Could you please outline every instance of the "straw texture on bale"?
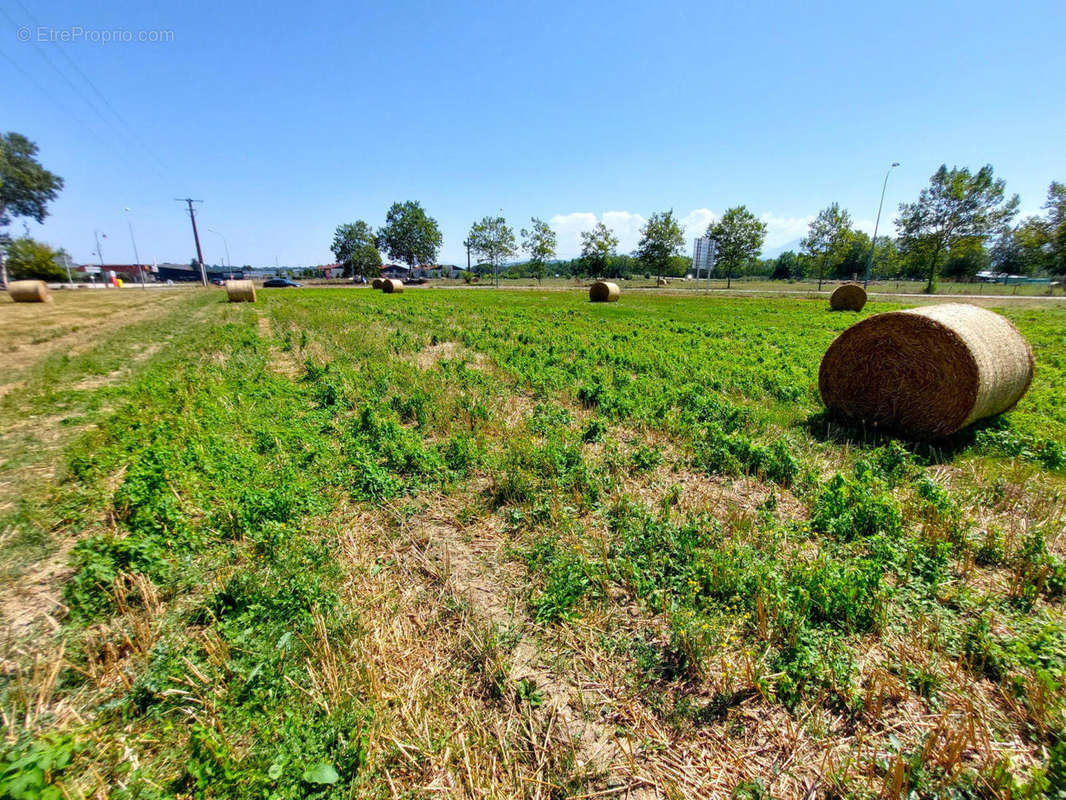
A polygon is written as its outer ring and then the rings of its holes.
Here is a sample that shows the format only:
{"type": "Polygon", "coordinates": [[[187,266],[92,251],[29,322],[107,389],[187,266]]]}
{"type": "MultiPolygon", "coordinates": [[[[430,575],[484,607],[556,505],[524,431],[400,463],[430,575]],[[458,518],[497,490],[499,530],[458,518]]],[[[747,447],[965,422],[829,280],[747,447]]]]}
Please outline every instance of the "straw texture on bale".
{"type": "Polygon", "coordinates": [[[7,289],[8,294],[14,302],[51,302],[50,292],[45,282],[38,280],[18,280],[9,283],[7,289]]]}
{"type": "Polygon", "coordinates": [[[669,286],[669,280],[665,278],[661,277],[657,279],[657,286],[660,287],[669,286]]]}
{"type": "Polygon", "coordinates": [[[864,288],[856,284],[842,284],[832,294],[830,300],[830,308],[835,311],[861,311],[867,301],[867,294],[864,288]]]}
{"type": "Polygon", "coordinates": [[[591,286],[589,290],[589,297],[591,302],[617,302],[620,296],[620,288],[616,283],[604,281],[596,281],[591,286]]]}
{"type": "Polygon", "coordinates": [[[372,288],[376,290],[382,288],[383,284],[383,279],[379,277],[375,277],[372,282],[372,288]]]}
{"type": "Polygon", "coordinates": [[[254,283],[250,280],[226,280],[225,285],[229,302],[256,302],[256,293],[254,283]]]}
{"type": "Polygon", "coordinates": [[[1010,409],[1026,392],[1032,380],[1034,368],[1032,351],[1027,341],[1007,319],[988,310],[965,304],[944,304],[874,315],[846,329],[830,346],[822,360],[819,373],[819,390],[827,408],[856,423],[887,428],[916,439],[930,439],[950,435],[975,421],[1010,409]]]}
{"type": "Polygon", "coordinates": [[[382,279],[382,289],[383,293],[402,293],[404,289],[403,282],[397,279],[382,279]]]}

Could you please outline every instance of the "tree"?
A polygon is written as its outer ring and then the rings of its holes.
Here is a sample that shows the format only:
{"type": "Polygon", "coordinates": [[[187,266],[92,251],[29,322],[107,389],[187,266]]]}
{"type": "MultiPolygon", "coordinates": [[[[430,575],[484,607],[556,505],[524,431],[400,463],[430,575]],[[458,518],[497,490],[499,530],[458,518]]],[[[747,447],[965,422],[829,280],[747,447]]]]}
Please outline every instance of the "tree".
{"type": "Polygon", "coordinates": [[[806,275],[805,263],[792,249],[781,253],[775,261],[772,271],[770,276],[772,280],[795,280],[804,278],[806,275]]]}
{"type": "Polygon", "coordinates": [[[472,224],[467,241],[472,251],[481,256],[484,261],[492,265],[496,286],[499,286],[499,268],[506,259],[514,256],[517,252],[516,242],[513,230],[507,224],[503,216],[494,217],[486,216],[480,221],[472,224]]]}
{"type": "Polygon", "coordinates": [[[959,238],[948,251],[943,261],[939,274],[958,281],[973,281],[978,273],[989,267],[989,256],[982,237],[973,236],[959,238]]]}
{"type": "Polygon", "coordinates": [[[434,263],[442,242],[442,236],[435,220],[428,216],[417,201],[409,201],[402,203],[394,203],[387,212],[385,226],[378,232],[378,247],[386,251],[390,258],[399,260],[405,263],[412,269],[421,264],[434,263]]]}
{"type": "Polygon", "coordinates": [[[1066,185],[1056,182],[1052,182],[1049,188],[1046,202],[1044,208],[1049,212],[1046,224],[1048,244],[1046,269],[1052,276],[1066,276],[1066,185]]]}
{"type": "Polygon", "coordinates": [[[581,233],[582,245],[582,260],[587,274],[594,276],[606,276],[610,260],[614,253],[619,241],[608,227],[602,222],[598,222],[592,230],[581,233]]]}
{"type": "Polygon", "coordinates": [[[660,277],[670,270],[672,259],[680,255],[685,243],[683,231],[672,210],[652,213],[642,230],[642,236],[635,254],[648,271],[655,273],[660,277]]]}
{"type": "Polygon", "coordinates": [[[545,275],[547,268],[547,262],[555,257],[557,242],[556,234],[547,223],[538,218],[531,218],[532,229],[528,230],[524,228],[521,230],[522,248],[529,256],[529,273],[540,283],[545,275]]]}
{"type": "Polygon", "coordinates": [[[995,272],[1006,274],[1023,274],[1033,269],[1033,264],[1027,260],[1022,246],[1020,233],[1032,219],[1037,222],[1041,240],[1043,236],[1043,220],[1036,218],[1031,218],[1014,229],[1008,229],[1003,232],[991,249],[990,254],[990,263],[995,272]]]}
{"type": "Polygon", "coordinates": [[[714,244],[717,264],[724,267],[727,275],[727,288],[731,287],[733,273],[760,255],[766,232],[766,224],[759,219],[743,205],[728,209],[718,221],[709,225],[707,232],[714,244]]]}
{"type": "MultiPolygon", "coordinates": [[[[47,204],[55,199],[63,185],[63,179],[44,169],[36,158],[38,151],[37,145],[19,133],[10,132],[0,135],[0,244],[10,239],[3,231],[16,217],[29,217],[41,223],[47,215],[47,204]]],[[[0,281],[7,282],[7,271],[4,259],[0,256],[0,281]]]]}
{"type": "Polygon", "coordinates": [[[338,263],[343,266],[343,276],[354,278],[359,274],[368,278],[378,276],[382,260],[377,244],[377,238],[371,227],[364,220],[359,220],[354,223],[339,225],[336,229],[331,249],[338,263]]]}
{"type": "Polygon", "coordinates": [[[879,235],[874,244],[874,256],[871,268],[871,273],[874,278],[900,280],[904,263],[900,255],[895,239],[889,236],[879,235]]]}
{"type": "Polygon", "coordinates": [[[62,250],[56,250],[48,245],[34,240],[28,237],[22,237],[10,241],[5,244],[8,268],[13,280],[32,279],[50,281],[62,281],[67,278],[59,262],[61,257],[66,253],[62,250]]]}
{"type": "Polygon", "coordinates": [[[966,168],[949,170],[943,164],[930,179],[930,185],[922,190],[916,202],[899,204],[900,214],[895,223],[900,233],[901,248],[908,252],[920,250],[927,260],[927,293],[935,293],[941,258],[958,242],[967,237],[986,237],[1001,233],[1017,211],[1019,200],[1017,194],[1005,201],[1005,180],[994,178],[991,165],[985,165],[974,175],[966,168]]]}
{"type": "Polygon", "coordinates": [[[818,278],[818,289],[821,290],[827,266],[839,256],[847,241],[847,236],[851,229],[851,219],[849,213],[835,202],[821,210],[809,226],[808,235],[802,240],[801,245],[808,255],[819,263],[818,278]]]}

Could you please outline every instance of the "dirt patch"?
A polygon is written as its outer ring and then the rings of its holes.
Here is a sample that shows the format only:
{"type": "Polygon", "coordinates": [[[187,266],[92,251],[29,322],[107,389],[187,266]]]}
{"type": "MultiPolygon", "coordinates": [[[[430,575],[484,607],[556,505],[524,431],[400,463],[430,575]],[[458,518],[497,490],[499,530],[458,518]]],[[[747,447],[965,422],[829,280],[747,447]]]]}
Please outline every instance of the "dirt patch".
{"type": "Polygon", "coordinates": [[[129,374],[131,367],[148,359],[160,350],[163,345],[159,342],[153,342],[132,355],[126,366],[103,375],[93,376],[84,379],[75,384],[71,388],[77,391],[90,391],[117,383],[125,376],[129,374]]]}
{"type": "Polygon", "coordinates": [[[573,670],[563,669],[542,651],[542,636],[518,599],[521,593],[521,570],[506,558],[505,534],[494,528],[494,518],[484,519],[471,528],[456,521],[459,509],[454,498],[439,497],[430,502],[432,510],[411,519],[412,539],[423,548],[417,556],[429,562],[447,590],[468,602],[476,615],[494,627],[520,636],[510,654],[508,683],[527,687],[542,699],[536,713],[545,727],[554,727],[560,741],[572,750],[579,770],[602,777],[598,782],[610,788],[627,787],[632,798],[655,797],[642,788],[643,781],[635,780],[630,767],[640,745],[619,736],[613,726],[605,722],[610,712],[597,688],[582,686],[573,670]]]}
{"type": "Polygon", "coordinates": [[[71,573],[68,564],[68,556],[76,540],[68,539],[62,542],[60,549],[45,559],[31,566],[20,575],[17,584],[0,594],[0,617],[12,638],[20,638],[42,621],[46,622],[52,631],[59,630],[59,623],[55,617],[65,615],[66,608],[60,598],[60,585],[71,573]]]}
{"type": "MultiPolygon", "coordinates": [[[[271,357],[269,364],[270,369],[280,375],[292,379],[301,373],[302,369],[291,352],[271,345],[270,352],[271,357]]],[[[270,319],[260,314],[257,318],[257,328],[259,337],[265,341],[272,341],[274,337],[273,327],[270,319]]]]}
{"type": "Polygon", "coordinates": [[[414,362],[417,367],[423,370],[429,370],[442,360],[466,360],[474,369],[483,369],[489,361],[483,354],[469,350],[459,343],[450,341],[439,343],[425,347],[414,356],[414,362]]]}
{"type": "Polygon", "coordinates": [[[649,507],[656,507],[669,495],[676,495],[675,507],[687,516],[705,512],[723,522],[754,518],[761,510],[767,509],[780,521],[804,521],[810,516],[807,508],[787,489],[769,484],[749,476],[736,477],[699,473],[678,465],[662,464],[652,472],[628,477],[623,484],[623,491],[649,507]]]}

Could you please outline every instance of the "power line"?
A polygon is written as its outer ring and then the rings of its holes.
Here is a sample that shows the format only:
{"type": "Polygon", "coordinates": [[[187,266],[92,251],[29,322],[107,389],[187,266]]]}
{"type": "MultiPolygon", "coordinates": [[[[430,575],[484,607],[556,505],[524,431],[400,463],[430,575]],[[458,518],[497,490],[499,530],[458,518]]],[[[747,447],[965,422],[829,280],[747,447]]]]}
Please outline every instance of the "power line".
{"type": "MultiPolygon", "coordinates": [[[[136,129],[126,121],[124,117],[118,112],[104,94],[70,57],[63,48],[56,44],[57,49],[60,54],[70,66],[88,85],[115,117],[123,127],[132,140],[136,143],[166,171],[170,168],[145,144],[136,133],[136,129]]],[[[21,0],[16,0],[17,3],[38,28],[42,26],[21,0]]]]}
{"type": "Polygon", "coordinates": [[[104,143],[103,138],[76,113],[70,107],[67,103],[37,80],[30,72],[4,52],[0,50],[0,56],[7,61],[17,70],[38,90],[49,97],[68,114],[84,129],[90,131],[104,143]]]}
{"type": "MultiPolygon", "coordinates": [[[[31,36],[29,41],[37,52],[45,61],[53,71],[57,73],[95,114],[107,125],[121,136],[125,136],[129,141],[136,145],[136,141],[129,132],[118,127],[112,120],[102,113],[100,109],[86,94],[83,90],[70,79],[68,75],[61,70],[45,51],[31,36]]],[[[19,28],[18,24],[4,8],[0,7],[0,11],[14,27],[19,28]]],[[[161,179],[167,180],[166,176],[153,163],[152,167],[161,179]]]]}

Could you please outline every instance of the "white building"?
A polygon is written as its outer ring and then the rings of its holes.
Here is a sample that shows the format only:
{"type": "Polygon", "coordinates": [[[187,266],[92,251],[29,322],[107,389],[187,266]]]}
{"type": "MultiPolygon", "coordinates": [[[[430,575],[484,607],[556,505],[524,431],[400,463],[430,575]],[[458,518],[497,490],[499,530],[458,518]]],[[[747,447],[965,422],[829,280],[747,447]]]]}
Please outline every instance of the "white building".
{"type": "Polygon", "coordinates": [[[708,236],[702,236],[694,240],[692,262],[694,277],[699,278],[702,276],[709,277],[715,262],[715,247],[712,239],[708,236]]]}

